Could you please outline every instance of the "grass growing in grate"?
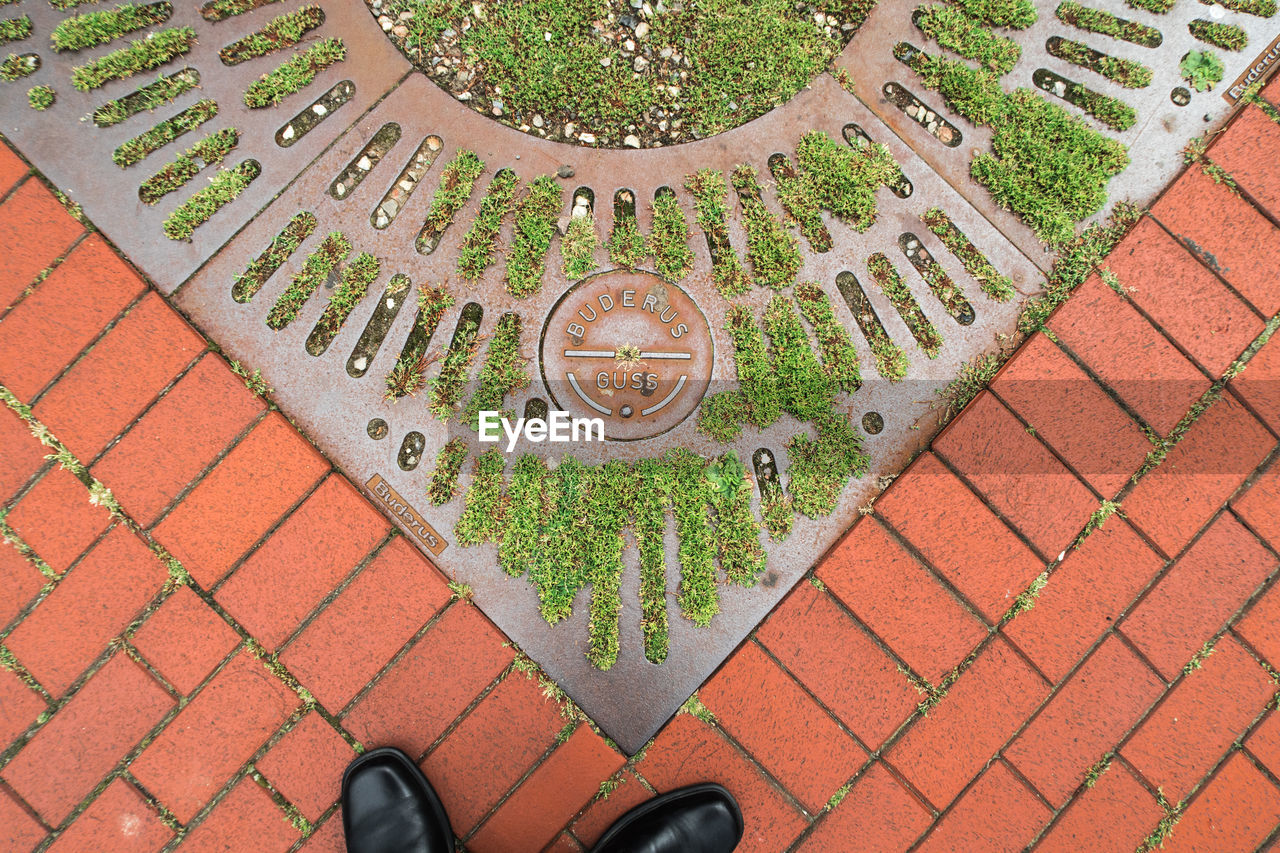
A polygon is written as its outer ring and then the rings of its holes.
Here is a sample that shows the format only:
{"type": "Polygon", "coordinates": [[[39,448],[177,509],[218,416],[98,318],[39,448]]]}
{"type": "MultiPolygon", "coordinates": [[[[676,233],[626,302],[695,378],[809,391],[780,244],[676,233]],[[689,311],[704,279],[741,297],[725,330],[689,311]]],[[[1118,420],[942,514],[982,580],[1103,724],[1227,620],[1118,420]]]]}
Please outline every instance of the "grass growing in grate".
{"type": "Polygon", "coordinates": [[[1093,49],[1082,43],[1066,39],[1051,39],[1047,47],[1051,54],[1065,61],[1095,72],[1126,88],[1143,88],[1150,85],[1152,78],[1152,70],[1139,62],[1122,58],[1109,56],[1093,49]]]}
{"type": "Polygon", "coordinates": [[[588,496],[583,569],[585,581],[591,585],[587,659],[597,668],[608,671],[616,661],[619,646],[618,622],[621,605],[620,591],[622,570],[623,531],[629,520],[629,498],[634,491],[634,480],[629,464],[615,459],[592,471],[592,485],[588,496]]]}
{"type": "Polygon", "coordinates": [[[915,23],[925,35],[934,39],[941,47],[973,60],[988,70],[1002,75],[1011,71],[1021,57],[1021,47],[1011,39],[995,34],[955,7],[946,5],[933,5],[920,8],[913,17],[915,23]]]}
{"type": "Polygon", "coordinates": [[[344,269],[340,282],[328,302],[317,324],[317,328],[321,329],[331,338],[338,333],[349,315],[365,296],[369,287],[377,278],[380,272],[380,264],[376,257],[366,252],[360,252],[344,269]]]}
{"type": "Polygon", "coordinates": [[[454,413],[460,404],[462,391],[467,380],[478,349],[479,333],[479,323],[464,312],[442,361],[440,373],[430,384],[429,395],[429,409],[439,419],[446,420],[454,413]]]}
{"type": "Polygon", "coordinates": [[[919,345],[929,358],[936,358],[943,343],[941,336],[933,325],[924,314],[919,304],[891,262],[881,252],[868,257],[867,268],[883,293],[893,305],[919,345]]]}
{"type": "Polygon", "coordinates": [[[640,561],[641,630],[645,657],[651,662],[659,664],[666,660],[669,648],[669,624],[666,596],[666,566],[664,540],[667,510],[672,486],[670,472],[660,459],[643,459],[634,464],[635,489],[631,505],[634,517],[633,529],[640,561]]]}
{"type": "Polygon", "coordinates": [[[544,490],[549,474],[546,464],[541,458],[531,454],[523,454],[514,464],[507,492],[506,519],[498,552],[499,564],[508,575],[515,577],[522,575],[535,560],[540,546],[540,525],[544,515],[544,490]]]}
{"type": "Polygon", "coordinates": [[[72,84],[77,90],[90,91],[112,81],[124,79],[139,73],[157,68],[190,51],[196,40],[195,30],[189,27],[180,27],[155,32],[124,47],[72,70],[72,84]]]}
{"type": "MultiPolygon", "coordinates": [[[[1204,5],[1211,5],[1219,4],[1230,10],[1250,14],[1260,17],[1269,18],[1275,15],[1277,10],[1276,0],[1199,0],[1204,5]]],[[[1172,0],[1169,1],[1172,6],[1172,0]]]]}
{"type": "Polygon", "coordinates": [[[109,127],[120,123],[140,112],[154,109],[175,99],[198,84],[200,79],[198,71],[191,68],[185,68],[173,74],[160,76],[156,82],[147,85],[124,97],[110,101],[95,111],[92,117],[96,127],[109,127]]]}
{"type": "Polygon", "coordinates": [[[764,205],[755,168],[747,163],[735,168],[731,175],[731,181],[737,193],[743,214],[742,223],[748,238],[747,254],[757,283],[778,289],[793,283],[802,263],[798,246],[794,237],[764,205]]]}
{"type": "Polygon", "coordinates": [[[385,378],[385,399],[394,400],[406,396],[414,396],[425,383],[427,363],[425,355],[426,348],[446,310],[454,304],[454,297],[442,288],[424,286],[419,288],[418,309],[409,337],[396,362],[385,378]]]}
{"type": "Polygon", "coordinates": [[[463,439],[456,437],[446,442],[437,454],[434,467],[427,488],[428,501],[434,506],[441,506],[453,499],[457,492],[458,480],[462,465],[468,455],[468,447],[463,439]]]}
{"type": "Polygon", "coordinates": [[[665,192],[660,191],[654,197],[651,207],[653,228],[648,238],[648,247],[654,258],[656,271],[666,279],[677,282],[683,279],[692,268],[693,255],[688,243],[690,229],[673,190],[665,192]]]}
{"type": "Polygon", "coordinates": [[[0,44],[27,39],[32,32],[32,23],[29,16],[24,15],[20,18],[0,20],[0,44]]]}
{"type": "Polygon", "coordinates": [[[514,240],[507,257],[504,279],[505,288],[513,296],[524,297],[540,291],[547,253],[556,228],[556,222],[562,206],[562,189],[553,176],[544,176],[537,178],[526,188],[515,208],[514,240]]]}
{"type": "Polygon", "coordinates": [[[352,247],[349,240],[340,232],[329,233],[321,243],[306,259],[301,270],[295,274],[268,314],[266,321],[269,328],[277,331],[286,327],[297,315],[301,308],[315,291],[350,253],[352,247]]]}
{"type": "Polygon", "coordinates": [[[862,476],[868,468],[869,458],[861,448],[862,437],[843,413],[827,412],[815,420],[816,439],[802,433],[792,436],[786,447],[789,463],[789,480],[787,488],[796,510],[811,518],[829,515],[833,510],[845,485],[850,478],[862,476]]]}
{"type": "Polygon", "coordinates": [[[1071,0],[1059,4],[1055,12],[1058,18],[1064,22],[1083,30],[1109,36],[1147,47],[1158,47],[1162,42],[1162,35],[1159,30],[1140,23],[1119,18],[1107,11],[1085,6],[1071,0]]]}
{"type": "Polygon", "coordinates": [[[1096,213],[1106,201],[1107,182],[1127,166],[1129,158],[1123,145],[1100,134],[1058,106],[1023,88],[1007,94],[992,73],[973,69],[962,63],[938,59],[900,44],[894,50],[918,75],[925,86],[939,92],[950,108],[977,125],[988,125],[994,130],[993,151],[974,158],[970,174],[990,191],[996,203],[1024,220],[1050,247],[1059,247],[1074,239],[1076,222],[1096,213]]]}
{"type": "Polygon", "coordinates": [[[668,452],[662,459],[671,472],[671,500],[676,532],[679,540],[678,552],[681,569],[678,599],[683,615],[700,627],[706,627],[720,610],[715,565],[715,544],[709,524],[709,506],[712,500],[711,485],[703,472],[707,461],[681,447],[668,452]]]}
{"type": "Polygon", "coordinates": [[[745,394],[739,389],[718,392],[704,397],[699,407],[696,430],[718,441],[727,443],[736,439],[741,433],[743,423],[747,421],[747,404],[745,394]]]}
{"type": "Polygon", "coordinates": [[[53,105],[56,99],[56,95],[55,91],[52,87],[45,85],[37,85],[28,90],[28,102],[30,107],[37,111],[44,111],[53,105]]]}
{"type": "Polygon", "coordinates": [[[791,174],[777,176],[779,199],[807,235],[825,232],[819,211],[825,209],[856,231],[865,231],[876,221],[875,191],[882,185],[892,183],[900,173],[900,169],[884,145],[874,144],[854,148],[841,144],[818,130],[803,136],[796,148],[799,170],[791,174]]]}
{"type": "Polygon", "coordinates": [[[703,471],[712,488],[712,505],[715,511],[714,538],[720,566],[730,582],[745,586],[754,586],[765,567],[765,554],[759,542],[760,528],[751,511],[752,486],[744,465],[732,450],[710,461],[703,471]]]}
{"type": "Polygon", "coordinates": [[[233,168],[217,172],[208,186],[197,192],[166,218],[162,225],[165,235],[174,240],[188,240],[197,228],[212,217],[224,206],[239,196],[261,173],[260,164],[255,160],[245,160],[233,168]]]}
{"type": "Polygon", "coordinates": [[[971,17],[992,26],[1016,29],[1026,29],[1036,22],[1038,15],[1034,5],[1030,0],[952,0],[953,4],[971,17]]]}
{"type": "Polygon", "coordinates": [[[474,152],[464,149],[458,151],[442,171],[440,181],[417,241],[417,251],[424,252],[433,250],[439,238],[449,226],[457,212],[470,198],[476,180],[483,171],[484,163],[474,152]]]}
{"type": "Polygon", "coordinates": [[[1239,51],[1244,50],[1248,42],[1247,34],[1243,28],[1233,24],[1228,24],[1200,19],[1189,22],[1188,28],[1191,35],[1198,40],[1231,51],[1239,51]]]}
{"type": "Polygon", "coordinates": [[[640,230],[635,210],[634,195],[629,191],[625,191],[626,197],[622,205],[615,203],[615,215],[607,248],[611,262],[620,267],[635,269],[650,253],[644,236],[640,230]]]}
{"type": "Polygon", "coordinates": [[[761,517],[762,525],[773,541],[780,542],[788,537],[794,525],[794,508],[792,499],[775,479],[760,481],[761,517]]]}
{"type": "Polygon", "coordinates": [[[144,5],[121,4],[114,9],[96,11],[69,17],[60,22],[51,33],[51,40],[55,51],[77,51],[108,43],[128,33],[168,20],[173,11],[172,4],[166,1],[144,5]]]}
{"type": "Polygon", "coordinates": [[[273,106],[309,85],[321,71],[345,59],[347,49],[340,38],[328,38],[316,43],[305,51],[294,56],[273,71],[250,84],[243,97],[245,105],[253,110],[273,106]]]}
{"type": "Polygon", "coordinates": [[[474,429],[479,430],[478,416],[481,411],[500,411],[505,419],[513,419],[513,412],[501,409],[506,396],[529,385],[530,378],[525,368],[527,360],[520,352],[522,325],[519,315],[510,311],[500,317],[486,351],[485,360],[479,375],[477,387],[464,411],[463,418],[474,429]]]}
{"type": "Polygon", "coordinates": [[[235,148],[239,140],[239,131],[234,128],[225,128],[203,138],[171,163],[143,182],[139,189],[139,197],[146,205],[154,204],[164,196],[183,187],[204,167],[221,163],[230,151],[235,148]]]}
{"type": "Polygon", "coordinates": [[[152,153],[168,144],[184,134],[215,117],[218,113],[217,103],[210,99],[203,99],[174,116],[160,122],[152,128],[120,145],[112,154],[112,161],[122,168],[126,168],[139,162],[152,153]]]}
{"type": "MultiPolygon", "coordinates": [[[[463,240],[458,255],[457,270],[464,280],[477,280],[493,261],[493,254],[502,221],[511,209],[519,181],[515,172],[509,169],[502,169],[495,175],[482,199],[475,219],[463,240]]],[[[463,204],[470,193],[469,189],[463,198],[463,204]]]]}
{"type": "Polygon", "coordinates": [[[220,50],[219,57],[225,65],[234,65],[293,46],[301,42],[307,33],[319,27],[324,21],[324,14],[319,6],[311,5],[277,16],[260,29],[220,50]]]}
{"type": "Polygon", "coordinates": [[[727,299],[744,293],[750,289],[751,281],[743,269],[730,243],[726,222],[727,208],[725,203],[727,187],[723,174],[719,171],[711,169],[703,169],[687,177],[685,186],[694,196],[697,223],[705,234],[712,260],[712,279],[719,292],[727,299]]]}
{"type": "Polygon", "coordinates": [[[200,10],[202,17],[211,22],[221,21],[279,1],[280,0],[211,0],[202,6],[200,10]]]}
{"type": "Polygon", "coordinates": [[[300,211],[293,216],[290,221],[276,236],[266,250],[249,264],[244,271],[235,277],[232,290],[233,299],[238,302],[249,302],[265,283],[313,232],[317,225],[316,217],[309,211],[300,211]]]}
{"type": "Polygon", "coordinates": [[[734,344],[734,363],[739,384],[745,403],[747,422],[763,429],[777,421],[781,414],[781,398],[776,375],[770,363],[761,332],[750,309],[741,305],[734,305],[729,310],[726,321],[726,327],[734,344]]]}
{"type": "Polygon", "coordinates": [[[587,207],[587,213],[571,216],[561,241],[562,268],[567,280],[575,281],[585,277],[597,268],[595,253],[600,244],[591,210],[587,207]]]}
{"type": "Polygon", "coordinates": [[[553,624],[571,615],[574,597],[582,586],[583,556],[586,520],[586,498],[590,484],[590,471],[572,457],[563,458],[545,480],[543,494],[546,517],[539,533],[539,548],[529,569],[529,580],[537,587],[541,614],[546,621],[553,624]]]}
{"type": "Polygon", "coordinates": [[[827,296],[820,286],[813,282],[805,282],[796,286],[795,297],[802,314],[814,330],[822,360],[822,367],[835,388],[851,393],[857,390],[861,383],[858,356],[848,332],[837,317],[827,296]]]}
{"type": "Polygon", "coordinates": [[[505,518],[505,502],[502,494],[504,481],[505,455],[495,447],[476,458],[470,483],[466,492],[464,509],[455,529],[455,536],[459,545],[464,547],[490,541],[497,541],[501,534],[505,518]]]}
{"type": "Polygon", "coordinates": [[[834,389],[831,380],[819,364],[793,302],[780,294],[772,298],[764,314],[764,325],[769,338],[769,356],[781,407],[798,420],[809,421],[830,410],[834,403],[834,389]]]}
{"type": "Polygon", "coordinates": [[[990,262],[968,239],[941,208],[933,207],[921,216],[928,228],[961,263],[965,269],[979,284],[982,290],[994,300],[1003,302],[1013,297],[1016,291],[1010,278],[999,273],[990,262]]]}
{"type": "Polygon", "coordinates": [[[40,67],[40,57],[36,54],[25,54],[19,55],[11,53],[0,63],[0,80],[7,82],[12,82],[32,74],[40,67]]]}

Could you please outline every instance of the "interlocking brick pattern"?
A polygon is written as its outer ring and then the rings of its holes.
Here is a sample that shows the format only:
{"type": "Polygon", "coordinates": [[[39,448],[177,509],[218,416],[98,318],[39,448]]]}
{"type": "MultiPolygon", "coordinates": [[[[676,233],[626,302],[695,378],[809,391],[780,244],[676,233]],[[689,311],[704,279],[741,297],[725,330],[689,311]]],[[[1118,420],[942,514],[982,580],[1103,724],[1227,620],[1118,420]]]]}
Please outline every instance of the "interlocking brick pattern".
{"type": "Polygon", "coordinates": [[[1249,105],[1208,154],[1239,181],[1239,197],[1190,168],[1105,262],[1124,294],[1094,274],[1015,356],[706,684],[692,713],[678,713],[643,752],[630,760],[599,735],[274,407],[246,390],[221,357],[98,235],[70,216],[18,155],[0,145],[0,239],[11,249],[0,277],[0,381],[82,466],[57,465],[13,410],[0,411],[0,499],[10,543],[0,549],[0,848],[7,850],[342,850],[337,778],[357,749],[395,743],[418,757],[449,808],[455,832],[471,852],[584,851],[624,810],[656,793],[698,781],[721,781],[737,795],[747,816],[743,851],[953,850],[1130,851],[1172,824],[1165,850],[1247,851],[1275,846],[1280,815],[1280,715],[1275,709],[1280,652],[1280,466],[1280,344],[1254,345],[1280,306],[1280,242],[1276,234],[1279,134],[1264,111],[1249,105]],[[1120,505],[1099,527],[1089,519],[1107,501],[1120,505]],[[1153,441],[1176,439],[1161,461],[1153,441]]]}

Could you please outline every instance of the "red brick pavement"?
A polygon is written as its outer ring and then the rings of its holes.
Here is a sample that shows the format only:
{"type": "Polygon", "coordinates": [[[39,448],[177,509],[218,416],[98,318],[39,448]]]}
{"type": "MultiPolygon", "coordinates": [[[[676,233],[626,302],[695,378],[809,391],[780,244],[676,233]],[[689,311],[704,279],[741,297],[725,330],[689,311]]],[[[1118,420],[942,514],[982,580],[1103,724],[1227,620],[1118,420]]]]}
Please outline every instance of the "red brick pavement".
{"type": "Polygon", "coordinates": [[[1275,461],[1280,419],[1280,343],[1250,349],[1280,305],[1280,133],[1259,108],[1248,106],[1208,152],[1239,181],[1239,197],[1191,167],[1105,262],[1127,294],[1092,276],[895,483],[699,692],[702,711],[678,714],[640,755],[628,760],[569,707],[562,707],[476,608],[452,595],[444,579],[278,411],[246,390],[221,357],[99,236],[71,217],[17,155],[0,145],[0,237],[10,252],[0,279],[0,381],[81,463],[68,469],[53,462],[13,410],[0,410],[0,500],[10,543],[0,553],[0,848],[7,850],[342,850],[336,781],[357,750],[392,742],[419,756],[471,852],[583,851],[621,811],[659,791],[706,779],[727,784],[746,810],[745,851],[954,850],[1129,851],[1169,829],[1164,849],[1234,851],[1274,845],[1280,820],[1280,712],[1274,711],[1280,655],[1280,468],[1275,461]],[[1172,435],[1175,445],[1153,466],[1152,440],[1172,435]],[[1089,520],[1107,501],[1120,506],[1099,528],[1089,520]],[[276,488],[254,488],[267,468],[276,488]]]}

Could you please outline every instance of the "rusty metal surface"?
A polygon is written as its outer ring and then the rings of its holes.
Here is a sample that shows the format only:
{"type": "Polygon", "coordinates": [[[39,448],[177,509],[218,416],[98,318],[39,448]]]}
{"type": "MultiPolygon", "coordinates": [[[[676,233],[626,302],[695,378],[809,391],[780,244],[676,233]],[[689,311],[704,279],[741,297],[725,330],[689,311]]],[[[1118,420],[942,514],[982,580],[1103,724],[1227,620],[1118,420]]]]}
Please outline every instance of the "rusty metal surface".
{"type": "MultiPolygon", "coordinates": [[[[1036,2],[1039,20],[1025,31],[996,29],[997,34],[1014,39],[1022,48],[1022,59],[1001,81],[1005,89],[1029,88],[1129,147],[1131,165],[1108,184],[1109,202],[1094,219],[1102,219],[1116,201],[1127,200],[1146,206],[1183,166],[1181,150],[1194,136],[1222,127],[1234,106],[1221,95],[1280,32],[1280,16],[1268,19],[1215,7],[1221,19],[1210,6],[1195,2],[1178,3],[1166,14],[1154,14],[1117,0],[1090,0],[1084,4],[1158,29],[1164,38],[1158,47],[1150,48],[1075,28],[1055,17],[1056,2],[1036,2]],[[1032,79],[1036,71],[1042,68],[1130,105],[1137,111],[1137,121],[1129,130],[1118,134],[1068,102],[1037,89],[1032,79]],[[1045,43],[1053,36],[1077,41],[1111,56],[1140,62],[1154,71],[1150,86],[1138,89],[1125,88],[1099,74],[1049,55],[1045,43]],[[1193,92],[1189,105],[1178,106],[1169,97],[1174,87],[1185,87],[1178,65],[1189,50],[1209,50],[1225,64],[1224,81],[1205,93],[1193,92]],[[1193,39],[1188,30],[1189,21],[1199,18],[1238,25],[1248,33],[1249,47],[1237,53],[1220,50],[1193,39]]],[[[950,110],[937,93],[925,88],[916,75],[892,55],[895,44],[905,41],[931,54],[959,60],[924,35],[912,22],[912,14],[926,0],[881,0],[872,16],[836,61],[852,77],[856,94],[927,162],[994,222],[1002,223],[1001,214],[985,191],[968,176],[974,153],[991,151],[991,129],[975,126],[950,110]],[[883,85],[892,82],[904,87],[963,132],[964,143],[953,149],[943,144],[886,98],[883,85]]],[[[1030,254],[1040,251],[1030,234],[1005,229],[1013,241],[1030,254]]]]}
{"type": "MultiPolygon", "coordinates": [[[[1040,287],[1040,271],[954,190],[934,174],[866,108],[826,75],[785,107],[737,130],[698,143],[646,151],[594,151],[533,139],[474,114],[419,75],[413,75],[372,111],[175,295],[176,303],[234,357],[263,371],[282,407],[361,484],[379,477],[449,543],[434,559],[445,572],[473,586],[476,603],[556,680],[625,750],[638,750],[857,517],[857,507],[878,492],[877,479],[897,471],[931,436],[934,392],[976,353],[990,350],[1015,321],[1021,298],[1002,304],[990,301],[920,222],[924,210],[940,205],[1026,296],[1040,287]],[[383,380],[409,333],[415,312],[403,309],[364,374],[354,379],[346,368],[350,353],[375,308],[375,296],[366,298],[322,357],[309,355],[304,344],[325,303],[318,293],[292,324],[276,334],[265,326],[265,315],[310,250],[330,231],[342,230],[357,251],[370,251],[382,261],[382,274],[369,293],[380,294],[393,274],[404,273],[417,285],[455,279],[456,252],[491,176],[510,167],[525,181],[569,165],[576,173],[564,182],[566,216],[577,186],[594,192],[596,230],[605,239],[613,223],[608,200],[622,187],[637,193],[641,230],[652,228],[647,203],[660,186],[672,186],[692,230],[693,272],[679,284],[707,322],[715,356],[708,377],[713,389],[734,378],[725,318],[729,303],[711,286],[708,247],[693,222],[692,198],[682,188],[684,176],[700,168],[730,169],[747,161],[767,176],[767,158],[779,151],[791,157],[802,133],[818,128],[838,139],[850,121],[890,148],[915,188],[905,201],[884,188],[878,192],[879,219],[864,235],[829,220],[836,246],[824,255],[805,252],[799,279],[819,281],[854,338],[867,383],[841,406],[859,419],[869,410],[882,414],[886,428],[866,442],[873,466],[865,477],[850,484],[832,516],[818,520],[800,519],[784,544],[767,542],[768,568],[762,585],[753,589],[722,585],[722,613],[704,630],[682,619],[670,596],[671,646],[666,663],[653,665],[642,655],[638,565],[629,533],[623,581],[619,661],[608,673],[595,670],[585,658],[588,589],[579,593],[573,618],[552,628],[538,615],[536,591],[498,569],[494,545],[462,548],[451,542],[462,499],[433,509],[424,498],[430,462],[405,472],[396,461],[403,439],[415,431],[424,435],[426,460],[459,428],[432,418],[422,397],[385,402],[383,380]],[[939,359],[925,359],[889,302],[871,286],[870,299],[891,337],[910,352],[910,379],[897,384],[876,380],[871,353],[834,285],[836,275],[847,268],[869,283],[864,261],[876,251],[890,256],[945,340],[939,359]],[[419,255],[413,246],[443,168],[460,147],[474,149],[487,165],[474,194],[431,255],[419,255]],[[247,305],[231,300],[233,280],[298,210],[312,211],[320,222],[311,237],[247,305]],[[898,248],[903,232],[918,234],[975,305],[976,323],[960,327],[942,308],[898,248]],[[439,134],[445,147],[396,220],[383,230],[373,229],[369,218],[423,138],[439,134]],[[391,120],[402,125],[401,139],[357,188],[339,202],[325,190],[378,129],[391,120]],[[385,437],[372,439],[369,425],[377,418],[388,424],[385,437]]],[[[530,398],[548,399],[538,339],[549,315],[572,284],[560,272],[559,239],[553,241],[540,293],[520,300],[504,291],[500,261],[473,285],[451,283],[457,302],[441,320],[430,350],[444,347],[468,301],[483,305],[482,334],[490,333],[504,311],[521,314],[532,385],[506,404],[520,413],[530,398]]],[[[654,456],[679,445],[710,457],[726,449],[696,432],[688,416],[657,436],[630,441],[575,445],[572,452],[585,462],[654,456]]],[[[784,442],[806,426],[786,418],[765,431],[750,429],[733,446],[743,460],[765,447],[785,466],[784,442]]],[[[746,246],[737,204],[731,197],[730,240],[740,254],[746,246]]],[[[760,314],[773,291],[757,287],[739,300],[760,314]]],[[[678,584],[677,542],[668,536],[669,590],[678,584]]],[[[614,273],[589,282],[653,281],[648,276],[614,273]]],[[[764,204],[780,215],[776,196],[766,187],[764,204]]],[[[524,442],[514,453],[552,451],[524,442]]],[[[509,247],[512,235],[508,220],[498,242],[509,247]]],[[[603,248],[596,259],[608,270],[603,248]]]]}
{"type": "Polygon", "coordinates": [[[321,38],[341,36],[348,50],[347,59],[321,72],[311,84],[273,108],[249,110],[242,101],[247,86],[295,53],[290,49],[228,67],[217,58],[220,49],[261,27],[274,16],[299,8],[304,0],[284,0],[214,24],[201,18],[198,3],[176,2],[170,20],[93,49],[57,54],[50,47],[50,33],[67,15],[46,3],[29,0],[7,8],[31,16],[34,32],[29,39],[8,46],[16,50],[38,50],[43,66],[34,75],[5,85],[0,102],[0,129],[47,177],[83,209],[164,292],[171,292],[405,75],[411,67],[387,41],[362,4],[351,0],[322,0],[326,21],[295,49],[299,52],[321,38]],[[187,186],[150,207],[138,200],[138,185],[206,134],[229,126],[241,130],[240,143],[226,160],[227,167],[250,158],[262,164],[262,174],[237,198],[197,229],[190,243],[167,239],[160,228],[164,219],[196,190],[206,185],[214,168],[204,168],[187,186]],[[198,41],[189,53],[157,69],[84,93],[72,88],[70,70],[160,28],[194,27],[198,41]],[[113,127],[100,128],[88,117],[102,105],[187,66],[200,73],[200,85],[153,112],[142,112],[113,127]],[[122,170],[110,159],[114,148],[206,97],[217,102],[219,115],[130,167],[122,170]],[[276,131],[334,85],[346,79],[355,83],[355,95],[294,145],[282,149],[275,140],[276,131]],[[26,88],[40,84],[52,86],[58,95],[55,105],[45,112],[35,112],[26,104],[26,88]]]}

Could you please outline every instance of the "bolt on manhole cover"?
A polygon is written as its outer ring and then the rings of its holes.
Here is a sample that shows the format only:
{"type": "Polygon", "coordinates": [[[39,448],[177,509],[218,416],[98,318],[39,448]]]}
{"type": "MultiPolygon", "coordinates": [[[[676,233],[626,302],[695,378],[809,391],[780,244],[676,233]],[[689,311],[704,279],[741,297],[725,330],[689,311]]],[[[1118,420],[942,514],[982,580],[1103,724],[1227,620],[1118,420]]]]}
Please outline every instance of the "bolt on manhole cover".
{"type": "MultiPolygon", "coordinates": [[[[229,355],[262,372],[281,405],[446,573],[473,588],[475,602],[627,751],[637,751],[826,550],[935,431],[937,390],[1009,334],[1053,259],[1036,235],[1094,213],[1108,196],[1142,202],[1174,172],[1186,140],[1221,123],[1236,77],[1264,64],[1276,21],[1236,11],[1211,36],[1250,48],[1223,56],[1216,90],[1173,97],[1184,57],[1207,32],[1191,3],[1159,15],[1157,0],[1089,12],[1012,2],[982,13],[884,0],[826,72],[780,108],[699,142],[648,134],[608,151],[555,140],[588,138],[501,104],[469,104],[414,72],[385,37],[407,38],[406,19],[330,1],[320,10],[266,0],[215,0],[199,12],[158,3],[153,27],[181,45],[130,78],[92,81],[82,69],[120,44],[49,53],[22,85],[54,85],[58,98],[47,113],[31,112],[11,82],[0,113],[6,131],[229,355]],[[1026,116],[990,87],[1033,86],[1030,104],[1068,133],[1060,145],[1097,154],[1089,203],[1010,213],[993,202],[992,190],[1027,189],[1050,165],[1006,144],[1026,116]],[[1004,103],[1004,126],[975,125],[956,91],[935,92],[946,49],[987,44],[993,74],[975,80],[1004,103]],[[297,93],[279,88],[302,67],[317,72],[297,93]],[[571,441],[551,441],[562,412],[571,441]],[[1123,65],[1130,77],[1088,80],[1123,65]],[[1136,161],[1124,171],[1119,139],[1136,161]]],[[[39,39],[74,14],[24,0],[39,39]]],[[[644,5],[609,24],[639,34],[665,12],[644,5]]],[[[469,93],[448,50],[448,73],[436,75],[460,98],[469,93]]],[[[822,16],[819,28],[842,30],[842,22],[822,16]]]]}

